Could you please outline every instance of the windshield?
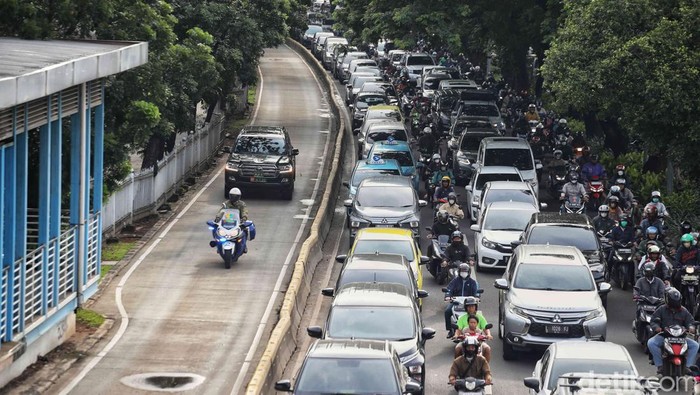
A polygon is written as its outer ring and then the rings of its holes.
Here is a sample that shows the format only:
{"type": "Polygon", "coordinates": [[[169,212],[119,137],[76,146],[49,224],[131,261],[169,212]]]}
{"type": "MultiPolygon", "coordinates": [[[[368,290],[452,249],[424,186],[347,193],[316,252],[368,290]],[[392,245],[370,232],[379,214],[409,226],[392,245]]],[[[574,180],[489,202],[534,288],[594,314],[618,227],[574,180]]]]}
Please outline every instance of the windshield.
{"type": "Polygon", "coordinates": [[[531,230],[528,240],[528,244],[548,244],[555,245],[574,246],[583,251],[598,251],[597,239],[595,233],[592,229],[588,229],[580,227],[568,226],[536,226],[531,230]]]}
{"type": "Polygon", "coordinates": [[[512,166],[517,168],[520,170],[530,170],[534,169],[534,165],[530,149],[516,148],[490,148],[486,150],[485,159],[485,166],[512,166]]]}
{"type": "Polygon", "coordinates": [[[384,95],[369,96],[371,95],[364,95],[357,98],[356,107],[359,108],[366,108],[373,105],[384,104],[386,103],[384,95]]]}
{"type": "Polygon", "coordinates": [[[351,283],[370,283],[374,282],[379,283],[391,283],[400,284],[408,289],[412,289],[414,283],[407,270],[378,270],[374,271],[370,270],[344,270],[339,283],[337,286],[338,290],[343,285],[351,283]]]}
{"type": "Polygon", "coordinates": [[[388,254],[396,254],[403,255],[407,260],[412,261],[415,259],[412,242],[408,240],[377,240],[359,239],[356,243],[352,254],[373,254],[377,253],[388,254]]]}
{"type": "Polygon", "coordinates": [[[591,291],[595,288],[591,277],[590,270],[587,266],[577,265],[533,264],[521,263],[518,267],[514,282],[514,288],[536,290],[559,291],[591,291]]]}
{"type": "Polygon", "coordinates": [[[415,336],[415,328],[412,308],[396,307],[356,307],[334,306],[328,319],[328,337],[339,339],[352,338],[356,339],[389,340],[410,339],[415,336]]]}
{"type": "Polygon", "coordinates": [[[367,178],[385,175],[400,175],[399,169],[365,169],[361,170],[357,170],[354,175],[352,179],[352,186],[357,187],[361,182],[363,180],[367,178]]]}
{"type": "Polygon", "coordinates": [[[424,83],[424,88],[434,90],[438,88],[439,84],[443,79],[447,79],[447,77],[443,78],[434,78],[426,79],[424,83]]]}
{"type": "Polygon", "coordinates": [[[456,99],[455,97],[447,96],[444,97],[440,99],[440,103],[439,105],[440,111],[445,112],[451,111],[452,108],[456,99]]]}
{"type": "Polygon", "coordinates": [[[221,218],[221,226],[227,229],[230,229],[238,225],[240,221],[240,213],[238,209],[225,209],[221,218]]]}
{"type": "Polygon", "coordinates": [[[427,56],[417,56],[413,55],[415,56],[410,56],[408,57],[406,65],[408,66],[423,65],[434,65],[434,63],[431,57],[427,56]]]}
{"type": "Polygon", "coordinates": [[[505,201],[529,203],[535,204],[536,203],[533,195],[530,190],[526,189],[524,190],[516,189],[490,189],[484,198],[482,206],[486,207],[489,203],[501,201],[505,201]]]}
{"type": "Polygon", "coordinates": [[[403,129],[381,129],[377,130],[371,130],[368,134],[366,140],[367,143],[372,143],[378,141],[385,141],[389,136],[393,136],[395,140],[407,141],[407,135],[403,129]]]}
{"type": "Polygon", "coordinates": [[[471,151],[475,152],[478,151],[479,145],[484,136],[465,135],[462,139],[460,147],[460,150],[467,151],[471,151]]]}
{"type": "Polygon", "coordinates": [[[414,192],[412,187],[391,187],[391,193],[386,193],[387,189],[386,187],[364,187],[359,189],[357,197],[357,205],[365,207],[414,207],[414,192]]]}
{"type": "Polygon", "coordinates": [[[487,116],[496,117],[500,115],[496,106],[489,104],[469,104],[464,106],[463,110],[463,114],[467,115],[478,116],[487,116]]]}
{"type": "MultiPolygon", "coordinates": [[[[556,386],[558,378],[563,375],[569,373],[582,372],[600,374],[636,375],[635,371],[628,361],[597,359],[580,359],[558,358],[553,362],[548,383],[548,389],[552,389],[556,386]]],[[[612,383],[608,383],[611,387],[606,387],[613,390],[612,383]]]]}
{"type": "Polygon", "coordinates": [[[485,183],[493,181],[522,181],[522,180],[519,174],[511,174],[505,173],[499,174],[493,173],[495,174],[485,174],[481,173],[478,177],[476,181],[475,188],[478,190],[482,190],[485,183]]]}
{"type": "Polygon", "coordinates": [[[307,359],[296,383],[294,394],[303,395],[342,394],[362,394],[393,395],[401,392],[395,379],[396,375],[391,360],[385,359],[316,358],[312,357],[307,359]]]}
{"type": "Polygon", "coordinates": [[[490,210],[484,219],[483,227],[485,230],[504,231],[523,231],[528,223],[534,211],[522,210],[490,210]]]}
{"type": "Polygon", "coordinates": [[[388,110],[369,110],[365,116],[365,120],[376,119],[385,119],[401,121],[401,116],[398,111],[388,110]]]}
{"type": "Polygon", "coordinates": [[[374,152],[373,154],[379,155],[383,159],[396,159],[401,167],[408,167],[413,166],[413,161],[411,156],[409,152],[405,151],[386,151],[382,152],[374,152]]]}
{"type": "Polygon", "coordinates": [[[323,31],[322,26],[318,26],[314,25],[312,26],[308,26],[308,28],[306,32],[305,31],[305,35],[310,36],[312,36],[317,32],[323,31]]]}
{"type": "Polygon", "coordinates": [[[238,139],[233,153],[273,154],[278,155],[286,153],[285,139],[282,137],[273,137],[251,136],[243,136],[238,139]]]}
{"type": "Polygon", "coordinates": [[[353,84],[353,88],[360,88],[365,82],[370,81],[377,81],[379,77],[373,76],[359,76],[354,80],[353,84]]]}

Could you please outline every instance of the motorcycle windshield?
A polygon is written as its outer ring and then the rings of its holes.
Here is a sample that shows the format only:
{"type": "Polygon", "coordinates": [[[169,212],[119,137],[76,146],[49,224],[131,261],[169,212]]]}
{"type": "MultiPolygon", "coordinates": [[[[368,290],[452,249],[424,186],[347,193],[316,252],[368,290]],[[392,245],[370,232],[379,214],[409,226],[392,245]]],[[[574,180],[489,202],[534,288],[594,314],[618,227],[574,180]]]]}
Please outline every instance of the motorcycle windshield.
{"type": "Polygon", "coordinates": [[[575,196],[571,195],[573,196],[569,196],[568,201],[570,206],[573,207],[581,207],[582,203],[581,197],[579,196],[575,196]]]}
{"type": "Polygon", "coordinates": [[[449,244],[449,235],[439,235],[438,238],[438,242],[441,247],[446,245],[449,244]]]}
{"type": "Polygon", "coordinates": [[[231,229],[237,226],[240,222],[240,213],[238,209],[225,209],[221,218],[220,225],[226,229],[231,229]]]}

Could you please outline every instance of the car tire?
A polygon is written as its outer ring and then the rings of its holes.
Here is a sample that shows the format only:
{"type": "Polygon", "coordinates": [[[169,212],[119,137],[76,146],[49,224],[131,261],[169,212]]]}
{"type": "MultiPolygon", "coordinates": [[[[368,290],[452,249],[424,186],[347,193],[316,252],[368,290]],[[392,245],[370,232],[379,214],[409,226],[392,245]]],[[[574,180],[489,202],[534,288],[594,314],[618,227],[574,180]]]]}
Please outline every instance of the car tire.
{"type": "Polygon", "coordinates": [[[512,345],[509,344],[506,339],[503,339],[503,359],[507,361],[515,360],[516,356],[516,355],[512,345]]]}
{"type": "Polygon", "coordinates": [[[293,196],[294,188],[294,184],[291,185],[293,186],[283,189],[282,192],[282,196],[284,200],[292,200],[293,196]]]}
{"type": "Polygon", "coordinates": [[[498,335],[499,339],[503,339],[504,337],[504,326],[502,318],[502,314],[500,312],[500,306],[499,309],[498,328],[498,335]]]}

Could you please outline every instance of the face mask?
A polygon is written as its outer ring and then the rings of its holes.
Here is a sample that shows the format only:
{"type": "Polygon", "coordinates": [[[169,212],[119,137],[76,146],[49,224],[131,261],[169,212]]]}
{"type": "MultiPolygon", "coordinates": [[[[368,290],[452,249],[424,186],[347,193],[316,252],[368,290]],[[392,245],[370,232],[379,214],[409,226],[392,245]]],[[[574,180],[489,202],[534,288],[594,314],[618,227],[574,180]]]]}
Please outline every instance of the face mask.
{"type": "Polygon", "coordinates": [[[620,176],[624,175],[624,171],[619,171],[616,173],[620,176]]]}
{"type": "Polygon", "coordinates": [[[577,184],[578,180],[574,179],[575,180],[571,180],[572,185],[573,184],[577,184]]]}
{"type": "Polygon", "coordinates": [[[448,199],[449,204],[452,205],[456,204],[456,200],[454,199],[448,199]]]}
{"type": "Polygon", "coordinates": [[[623,226],[623,228],[627,226],[627,221],[621,221],[620,224],[622,228],[623,226]]]}
{"type": "Polygon", "coordinates": [[[464,272],[460,272],[459,274],[461,278],[466,279],[468,277],[468,273],[464,272]]]}
{"type": "Polygon", "coordinates": [[[602,218],[606,218],[608,215],[608,213],[606,212],[601,212],[600,215],[602,218]]]}
{"type": "Polygon", "coordinates": [[[653,271],[652,273],[645,273],[645,278],[648,280],[652,280],[654,277],[653,271]]]}
{"type": "Polygon", "coordinates": [[[659,202],[659,198],[657,197],[653,197],[652,200],[652,202],[657,203],[659,202]]]}
{"type": "Polygon", "coordinates": [[[472,349],[466,349],[464,352],[466,357],[470,360],[473,358],[476,353],[476,350],[472,349]]]}

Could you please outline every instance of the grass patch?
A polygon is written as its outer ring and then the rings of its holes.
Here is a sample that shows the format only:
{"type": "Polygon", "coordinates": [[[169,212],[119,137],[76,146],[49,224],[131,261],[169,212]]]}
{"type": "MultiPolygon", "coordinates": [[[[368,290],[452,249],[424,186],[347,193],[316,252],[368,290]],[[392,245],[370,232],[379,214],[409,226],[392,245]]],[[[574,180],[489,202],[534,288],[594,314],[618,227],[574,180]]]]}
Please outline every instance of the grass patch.
{"type": "Polygon", "coordinates": [[[112,269],[113,265],[101,265],[100,280],[102,280],[107,273],[112,269]]]}
{"type": "Polygon", "coordinates": [[[78,308],[76,312],[76,317],[77,321],[90,327],[96,328],[102,325],[105,319],[103,316],[96,312],[88,309],[78,308]]]}
{"type": "Polygon", "coordinates": [[[250,86],[248,87],[247,96],[247,101],[251,106],[255,104],[256,102],[256,92],[257,87],[255,86],[250,86]]]}
{"type": "Polygon", "coordinates": [[[136,242],[132,241],[125,242],[120,240],[119,242],[107,244],[103,244],[102,253],[102,261],[117,261],[121,260],[132,247],[136,242]]]}

